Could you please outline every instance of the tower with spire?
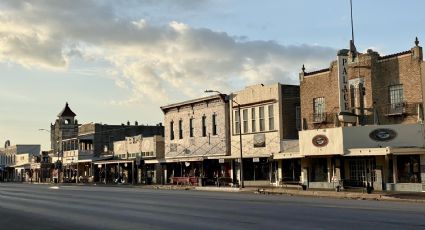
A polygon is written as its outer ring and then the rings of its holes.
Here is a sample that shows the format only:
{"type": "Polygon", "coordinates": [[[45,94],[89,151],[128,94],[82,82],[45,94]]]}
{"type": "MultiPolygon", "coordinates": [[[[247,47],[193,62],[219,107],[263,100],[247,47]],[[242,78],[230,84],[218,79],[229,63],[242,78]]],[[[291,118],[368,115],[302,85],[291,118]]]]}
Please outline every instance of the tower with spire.
{"type": "Polygon", "coordinates": [[[56,154],[61,152],[63,148],[61,147],[62,140],[73,138],[77,137],[78,129],[78,121],[75,119],[76,115],[70,108],[68,102],[63,109],[57,116],[57,118],[54,124],[51,124],[51,148],[54,152],[56,154]]]}

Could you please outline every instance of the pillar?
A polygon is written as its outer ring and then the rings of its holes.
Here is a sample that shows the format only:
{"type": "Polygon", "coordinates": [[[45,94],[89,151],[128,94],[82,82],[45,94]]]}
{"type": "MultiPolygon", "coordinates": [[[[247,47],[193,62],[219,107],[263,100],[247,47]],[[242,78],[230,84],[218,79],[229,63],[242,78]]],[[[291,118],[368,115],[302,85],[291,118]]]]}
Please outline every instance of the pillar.
{"type": "Polygon", "coordinates": [[[420,169],[421,177],[422,187],[422,191],[425,191],[425,154],[421,154],[423,155],[420,155],[420,169]]]}
{"type": "Polygon", "coordinates": [[[301,169],[302,167],[301,174],[301,183],[304,185],[308,185],[309,181],[308,169],[309,167],[309,159],[305,158],[302,158],[301,161],[301,169]]]}
{"type": "Polygon", "coordinates": [[[278,160],[278,171],[276,181],[277,179],[277,185],[281,185],[280,184],[283,180],[283,160],[278,160]]]}
{"type": "Polygon", "coordinates": [[[395,155],[393,155],[393,176],[392,174],[393,178],[393,183],[396,184],[397,182],[397,178],[398,180],[397,175],[397,156],[395,155]]]}

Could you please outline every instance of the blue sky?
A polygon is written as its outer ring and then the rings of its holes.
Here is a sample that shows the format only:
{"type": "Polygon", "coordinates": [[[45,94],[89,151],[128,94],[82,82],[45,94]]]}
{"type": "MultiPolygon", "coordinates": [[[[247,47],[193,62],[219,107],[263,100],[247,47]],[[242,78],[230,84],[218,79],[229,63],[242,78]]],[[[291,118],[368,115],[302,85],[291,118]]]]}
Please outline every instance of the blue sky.
{"type": "MultiPolygon", "coordinates": [[[[162,121],[161,105],[202,96],[205,88],[212,88],[225,92],[239,89],[250,84],[279,82],[293,84],[298,84],[297,75],[302,64],[306,65],[307,71],[327,67],[338,49],[346,48],[351,37],[349,0],[294,1],[280,0],[273,1],[239,0],[158,0],[127,1],[121,0],[97,1],[86,0],[64,1],[50,0],[28,1],[2,0],[0,4],[0,141],[11,140],[12,144],[41,143],[44,149],[49,149],[49,133],[37,131],[40,127],[47,130],[67,101],[81,122],[101,122],[111,124],[119,124],[126,121],[154,124],[162,121]]],[[[396,0],[353,0],[356,47],[360,52],[372,47],[383,55],[411,49],[415,35],[422,41],[425,37],[423,28],[425,1],[417,0],[400,1],[396,0]]]]}

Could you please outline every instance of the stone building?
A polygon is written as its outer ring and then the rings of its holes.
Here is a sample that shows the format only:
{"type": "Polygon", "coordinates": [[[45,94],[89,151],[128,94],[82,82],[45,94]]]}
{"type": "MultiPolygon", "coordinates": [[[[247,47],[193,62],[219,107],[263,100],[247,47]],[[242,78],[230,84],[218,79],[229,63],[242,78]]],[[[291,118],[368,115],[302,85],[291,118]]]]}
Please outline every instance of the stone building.
{"type": "Polygon", "coordinates": [[[92,163],[96,161],[109,159],[113,157],[113,145],[114,141],[118,141],[125,140],[126,137],[140,135],[147,137],[158,135],[163,136],[164,132],[164,128],[161,123],[157,125],[139,125],[137,121],[133,125],[129,123],[118,125],[112,125],[97,123],[93,123],[79,124],[75,118],[76,115],[69,107],[67,102],[65,108],[59,113],[58,118],[55,123],[51,128],[51,139],[53,151],[56,153],[56,159],[61,162],[61,166],[57,166],[53,174],[54,179],[60,177],[60,181],[69,182],[77,182],[79,179],[82,182],[91,182],[100,180],[100,168],[94,168],[92,163]]]}
{"type": "Polygon", "coordinates": [[[300,138],[300,153],[303,157],[302,162],[302,175],[301,182],[311,188],[332,188],[341,184],[345,187],[366,187],[378,190],[415,191],[425,191],[425,148],[423,122],[423,103],[425,95],[425,66],[423,60],[422,48],[417,39],[413,48],[399,53],[383,56],[373,50],[369,50],[365,53],[359,53],[347,50],[339,50],[336,61],[331,62],[329,68],[311,72],[306,72],[304,66],[300,75],[302,130],[299,134],[300,138]]]}
{"type": "Polygon", "coordinates": [[[159,135],[144,137],[141,134],[136,136],[128,137],[121,141],[115,141],[114,144],[113,159],[105,161],[99,161],[95,162],[95,165],[102,170],[103,179],[112,180],[123,183],[145,183],[143,184],[159,183],[163,182],[162,168],[156,159],[164,159],[164,137],[159,135]]]}
{"type": "MultiPolygon", "coordinates": [[[[291,148],[286,147],[293,145],[288,143],[294,143],[297,149],[298,129],[300,122],[297,118],[299,114],[299,86],[276,83],[276,84],[265,85],[261,84],[257,85],[249,86],[242,90],[235,92],[230,95],[231,101],[230,105],[231,115],[231,158],[239,162],[240,154],[240,137],[242,139],[243,173],[244,181],[247,186],[252,185],[263,185],[278,184],[283,181],[283,163],[287,161],[289,165],[295,161],[291,158],[299,158],[294,149],[295,155],[289,155],[284,152],[291,148]]],[[[239,164],[237,164],[237,178],[240,179],[239,164]]]]}
{"type": "Polygon", "coordinates": [[[161,107],[164,114],[165,136],[165,159],[162,161],[166,164],[165,175],[168,182],[178,183],[178,178],[192,178],[191,184],[198,184],[197,178],[204,178],[207,183],[212,183],[219,177],[228,178],[232,178],[232,160],[223,158],[230,154],[229,131],[229,111],[228,102],[225,95],[219,94],[173,104],[161,107]],[[174,177],[174,181],[169,180],[174,177]]]}
{"type": "Polygon", "coordinates": [[[39,181],[40,164],[39,164],[41,145],[32,145],[24,144],[10,145],[10,141],[6,141],[4,148],[0,148],[0,181],[14,181],[18,182],[27,181],[39,181]]]}

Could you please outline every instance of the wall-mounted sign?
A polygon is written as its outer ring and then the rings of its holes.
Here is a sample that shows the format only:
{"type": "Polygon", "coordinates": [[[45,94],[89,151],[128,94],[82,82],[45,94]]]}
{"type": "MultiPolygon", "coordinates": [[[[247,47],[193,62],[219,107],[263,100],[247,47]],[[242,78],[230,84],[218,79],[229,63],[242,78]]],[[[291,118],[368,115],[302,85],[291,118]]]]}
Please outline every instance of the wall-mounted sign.
{"type": "Polygon", "coordinates": [[[390,129],[380,128],[382,129],[376,129],[371,132],[370,131],[369,137],[375,141],[384,142],[392,140],[395,138],[396,138],[397,134],[394,130],[390,129]]]}
{"type": "Polygon", "coordinates": [[[258,158],[253,158],[253,162],[260,162],[260,159],[258,158]]]}
{"type": "Polygon", "coordinates": [[[339,93],[339,102],[340,112],[350,112],[349,109],[349,91],[348,70],[348,54],[349,50],[345,49],[343,49],[338,52],[337,65],[338,63],[338,71],[339,93]]]}
{"type": "Polygon", "coordinates": [[[329,141],[327,137],[324,135],[317,135],[313,137],[312,142],[314,146],[319,147],[323,147],[327,145],[329,141]]]}
{"type": "Polygon", "coordinates": [[[219,159],[219,163],[225,163],[225,160],[223,159],[219,159]]]}
{"type": "Polygon", "coordinates": [[[265,134],[263,133],[259,134],[255,134],[253,138],[254,138],[254,148],[263,147],[267,146],[266,145],[265,140],[265,134]]]}

